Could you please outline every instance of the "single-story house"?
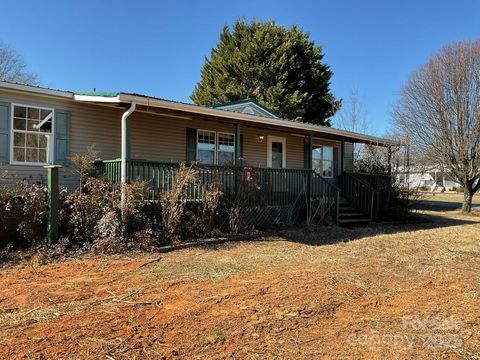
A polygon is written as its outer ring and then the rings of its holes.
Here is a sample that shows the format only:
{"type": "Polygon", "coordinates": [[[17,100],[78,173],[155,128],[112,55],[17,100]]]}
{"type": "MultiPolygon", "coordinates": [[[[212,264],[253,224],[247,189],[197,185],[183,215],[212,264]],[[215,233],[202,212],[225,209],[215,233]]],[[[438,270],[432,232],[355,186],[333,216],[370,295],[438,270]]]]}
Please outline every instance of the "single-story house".
{"type": "Polygon", "coordinates": [[[211,171],[229,173],[228,167],[249,166],[262,176],[259,181],[269,196],[264,206],[292,205],[304,193],[308,197],[307,208],[313,207],[313,203],[329,203],[335,222],[348,222],[360,213],[362,218],[372,219],[373,185],[353,174],[353,143],[364,143],[387,147],[399,145],[393,140],[284,119],[251,99],[208,107],[176,102],[144,95],[120,92],[116,93],[79,93],[0,81],[0,169],[16,175],[16,180],[46,181],[46,171],[43,166],[49,164],[62,164],[60,184],[72,188],[78,184],[77,174],[70,169],[69,161],[70,155],[83,153],[93,144],[103,160],[99,162],[101,169],[114,181],[121,183],[137,179],[147,181],[155,191],[164,191],[168,185],[164,178],[164,170],[179,163],[197,161],[211,171]],[[342,207],[354,209],[342,215],[342,207]]]}
{"type": "Polygon", "coordinates": [[[419,188],[431,191],[437,191],[439,187],[443,188],[446,191],[453,191],[462,188],[462,185],[453,179],[449,170],[439,166],[426,166],[422,167],[414,166],[409,169],[408,173],[402,169],[401,167],[397,173],[397,182],[401,184],[407,184],[411,188],[419,188]]]}

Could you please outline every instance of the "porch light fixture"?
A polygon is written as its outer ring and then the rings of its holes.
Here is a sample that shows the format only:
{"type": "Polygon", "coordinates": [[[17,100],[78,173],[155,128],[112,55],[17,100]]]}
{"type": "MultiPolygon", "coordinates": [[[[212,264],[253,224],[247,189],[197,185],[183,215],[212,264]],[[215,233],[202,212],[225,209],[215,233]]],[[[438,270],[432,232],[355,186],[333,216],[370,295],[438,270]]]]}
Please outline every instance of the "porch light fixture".
{"type": "Polygon", "coordinates": [[[265,137],[263,136],[265,135],[258,135],[258,140],[257,138],[258,143],[261,143],[259,144],[263,143],[265,137]]]}

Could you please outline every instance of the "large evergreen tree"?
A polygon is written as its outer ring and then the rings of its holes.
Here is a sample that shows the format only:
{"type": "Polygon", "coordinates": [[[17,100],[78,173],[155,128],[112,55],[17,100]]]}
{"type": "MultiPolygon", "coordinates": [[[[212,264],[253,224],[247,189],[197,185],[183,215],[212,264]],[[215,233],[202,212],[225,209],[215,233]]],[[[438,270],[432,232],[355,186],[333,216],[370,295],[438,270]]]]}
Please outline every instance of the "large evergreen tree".
{"type": "Polygon", "coordinates": [[[330,126],[329,118],[339,109],[340,103],[331,93],[329,87],[331,78],[333,74],[328,65],[322,63],[323,56],[322,49],[309,39],[309,34],[304,32],[295,25],[288,29],[283,26],[279,26],[273,21],[262,22],[254,20],[249,24],[243,19],[239,19],[235,24],[232,31],[226,25],[220,36],[220,41],[216,48],[212,49],[210,59],[207,58],[202,69],[201,78],[190,98],[198,105],[211,105],[248,98],[252,98],[277,113],[283,118],[330,126]]]}

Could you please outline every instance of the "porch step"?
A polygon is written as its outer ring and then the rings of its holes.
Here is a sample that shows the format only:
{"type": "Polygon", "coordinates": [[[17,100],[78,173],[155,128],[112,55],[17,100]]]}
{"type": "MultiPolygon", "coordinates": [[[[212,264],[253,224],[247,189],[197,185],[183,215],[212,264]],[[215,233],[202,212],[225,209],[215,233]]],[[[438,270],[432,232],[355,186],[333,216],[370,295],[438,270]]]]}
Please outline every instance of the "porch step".
{"type": "Polygon", "coordinates": [[[359,226],[365,226],[369,224],[370,220],[365,214],[361,212],[350,203],[345,198],[341,198],[339,205],[339,213],[338,224],[341,226],[346,226],[350,227],[359,226]]]}
{"type": "Polygon", "coordinates": [[[339,217],[342,218],[364,218],[365,216],[366,215],[362,213],[357,211],[347,212],[341,212],[340,210],[339,215],[339,217]]]}
{"type": "Polygon", "coordinates": [[[341,213],[347,213],[354,212],[358,212],[358,209],[355,208],[350,205],[346,206],[340,206],[339,211],[341,213]]]}
{"type": "Polygon", "coordinates": [[[355,226],[364,225],[368,225],[370,221],[370,219],[366,218],[359,218],[355,217],[357,218],[350,218],[344,219],[340,218],[338,221],[339,225],[346,225],[350,226],[354,225],[355,226]]]}

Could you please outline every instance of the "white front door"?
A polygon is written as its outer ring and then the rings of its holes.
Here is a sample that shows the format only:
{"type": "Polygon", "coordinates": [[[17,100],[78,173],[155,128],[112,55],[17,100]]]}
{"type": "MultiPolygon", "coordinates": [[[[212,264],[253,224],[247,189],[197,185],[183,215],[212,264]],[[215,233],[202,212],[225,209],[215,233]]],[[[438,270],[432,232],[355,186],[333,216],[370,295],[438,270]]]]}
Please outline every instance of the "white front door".
{"type": "Polygon", "coordinates": [[[274,168],[286,168],[286,140],[284,137],[268,136],[267,139],[267,166],[274,168]]]}

